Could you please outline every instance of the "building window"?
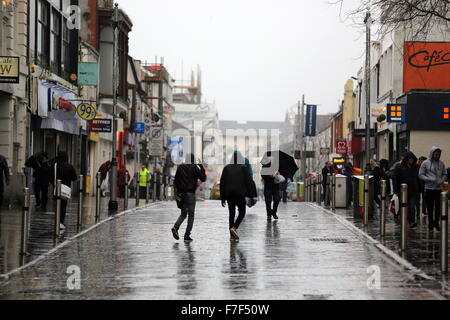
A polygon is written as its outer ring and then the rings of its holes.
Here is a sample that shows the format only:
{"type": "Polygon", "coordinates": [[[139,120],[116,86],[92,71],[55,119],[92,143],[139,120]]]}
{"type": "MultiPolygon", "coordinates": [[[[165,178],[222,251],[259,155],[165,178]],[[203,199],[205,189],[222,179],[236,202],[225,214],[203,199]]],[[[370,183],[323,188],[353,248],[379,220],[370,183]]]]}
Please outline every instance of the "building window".
{"type": "Polygon", "coordinates": [[[70,34],[69,30],[67,26],[67,19],[63,19],[63,23],[62,42],[62,62],[61,60],[62,69],[65,73],[69,73],[70,61],[70,34]]]}
{"type": "Polygon", "coordinates": [[[50,14],[50,7],[48,3],[43,0],[39,0],[38,5],[37,12],[38,10],[37,18],[38,22],[37,35],[37,47],[38,57],[39,63],[44,67],[49,67],[49,62],[50,44],[48,34],[49,36],[50,14]]]}
{"type": "Polygon", "coordinates": [[[51,63],[51,71],[59,75],[61,66],[61,16],[59,12],[54,9],[52,10],[51,29],[50,41],[51,49],[50,59],[51,63]]]}

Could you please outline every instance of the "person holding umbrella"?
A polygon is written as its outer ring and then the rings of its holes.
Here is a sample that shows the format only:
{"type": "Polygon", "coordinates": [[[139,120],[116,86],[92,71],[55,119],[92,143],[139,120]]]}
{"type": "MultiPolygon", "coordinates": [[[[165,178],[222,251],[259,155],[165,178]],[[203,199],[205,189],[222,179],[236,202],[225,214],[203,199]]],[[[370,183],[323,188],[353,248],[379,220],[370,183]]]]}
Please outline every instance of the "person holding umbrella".
{"type": "Polygon", "coordinates": [[[261,174],[264,181],[264,192],[266,204],[267,220],[271,222],[273,218],[278,221],[277,211],[281,200],[280,193],[280,185],[288,179],[292,180],[293,176],[298,170],[295,160],[284,152],[278,151],[276,152],[268,152],[263,159],[261,163],[263,168],[261,174]]]}

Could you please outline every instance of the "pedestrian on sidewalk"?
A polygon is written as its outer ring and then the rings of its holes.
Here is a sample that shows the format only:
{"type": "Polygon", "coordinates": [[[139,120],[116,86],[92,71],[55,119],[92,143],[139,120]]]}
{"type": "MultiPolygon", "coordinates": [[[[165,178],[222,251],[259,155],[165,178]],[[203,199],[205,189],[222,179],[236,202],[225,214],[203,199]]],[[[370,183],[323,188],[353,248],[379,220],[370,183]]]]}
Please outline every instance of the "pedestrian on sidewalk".
{"type": "Polygon", "coordinates": [[[151,174],[146,165],[142,165],[139,174],[139,185],[140,199],[146,199],[147,191],[147,189],[151,180],[151,174]]]}
{"type": "Polygon", "coordinates": [[[393,182],[394,192],[401,200],[401,184],[408,184],[408,223],[412,229],[417,227],[416,218],[416,204],[418,200],[419,194],[418,174],[417,159],[415,155],[411,152],[407,152],[404,157],[400,165],[397,165],[393,174],[393,182]]]}
{"type": "Polygon", "coordinates": [[[346,176],[347,199],[346,204],[347,202],[347,207],[351,206],[353,199],[353,180],[352,182],[353,176],[353,164],[349,162],[345,163],[344,168],[342,171],[342,175],[346,176]]]}
{"type": "Polygon", "coordinates": [[[36,205],[36,209],[40,209],[43,213],[47,210],[48,196],[48,191],[50,184],[50,177],[49,179],[50,171],[49,158],[46,152],[41,153],[31,157],[26,161],[25,166],[33,169],[34,185],[34,190],[36,205]]]}
{"type": "MultiPolygon", "coordinates": [[[[419,176],[419,172],[418,172],[419,192],[420,192],[419,196],[419,200],[417,204],[417,210],[419,217],[421,212],[425,215],[427,215],[426,203],[425,198],[425,185],[424,181],[421,180],[419,176]]],[[[421,157],[420,157],[417,164],[419,169],[420,169],[422,165],[427,159],[427,158],[423,156],[421,157]]]]}
{"type": "Polygon", "coordinates": [[[9,168],[8,163],[6,159],[3,155],[0,155],[0,211],[3,205],[4,195],[4,185],[5,183],[8,187],[10,183],[9,168]]]}
{"type": "Polygon", "coordinates": [[[175,239],[179,241],[179,236],[178,232],[182,224],[188,216],[188,223],[184,237],[184,241],[192,241],[191,234],[193,228],[195,216],[196,196],[197,182],[198,180],[205,182],[207,177],[205,167],[201,164],[196,165],[194,155],[192,154],[187,154],[186,163],[179,166],[176,173],[175,180],[175,185],[177,198],[179,198],[179,207],[181,210],[181,214],[177,221],[172,229],[172,233],[175,239]]]}
{"type": "Polygon", "coordinates": [[[442,152],[440,148],[436,147],[433,147],[430,152],[430,158],[423,163],[419,172],[419,177],[425,184],[425,195],[429,224],[429,230],[433,232],[433,228],[440,232],[440,218],[441,214],[440,209],[440,196],[443,189],[443,184],[447,179],[447,172],[445,168],[445,164],[440,160],[442,152]]]}
{"type": "Polygon", "coordinates": [[[280,201],[280,182],[284,182],[279,179],[280,175],[278,169],[272,166],[273,159],[271,153],[269,152],[262,162],[262,177],[264,181],[264,194],[266,206],[267,220],[271,221],[273,216],[275,220],[279,219],[277,215],[278,208],[280,201]]]}
{"type": "Polygon", "coordinates": [[[108,192],[109,188],[109,183],[105,182],[106,178],[107,179],[112,166],[112,162],[109,160],[107,161],[101,165],[98,171],[100,174],[101,195],[104,196],[108,192]]]}
{"type": "Polygon", "coordinates": [[[257,197],[256,186],[251,176],[249,169],[245,164],[245,160],[239,152],[235,152],[232,157],[230,164],[225,167],[221,175],[220,186],[222,206],[225,207],[228,202],[229,216],[229,227],[231,239],[232,241],[239,240],[238,230],[246,215],[246,198],[253,199],[257,197]],[[240,214],[236,220],[236,206],[240,214]]]}
{"type": "MultiPolygon", "coordinates": [[[[56,160],[56,162],[53,166],[50,171],[50,180],[54,185],[55,189],[57,180],[61,180],[61,183],[71,188],[72,182],[79,180],[78,179],[77,172],[73,166],[69,162],[69,158],[67,153],[63,151],[59,151],[56,160]],[[56,171],[56,176],[54,175],[56,171]]],[[[61,207],[60,226],[62,230],[66,229],[65,222],[68,200],[61,199],[61,207]]],[[[56,202],[55,207],[56,209],[56,202]]]]}
{"type": "Polygon", "coordinates": [[[382,171],[376,160],[372,159],[370,162],[370,164],[373,174],[373,178],[374,196],[374,200],[378,207],[379,208],[381,208],[381,187],[382,171]]]}
{"type": "Polygon", "coordinates": [[[322,178],[323,196],[323,201],[326,201],[327,197],[327,178],[328,174],[333,174],[334,172],[333,166],[331,162],[327,162],[326,161],[325,166],[322,170],[322,178]]]}

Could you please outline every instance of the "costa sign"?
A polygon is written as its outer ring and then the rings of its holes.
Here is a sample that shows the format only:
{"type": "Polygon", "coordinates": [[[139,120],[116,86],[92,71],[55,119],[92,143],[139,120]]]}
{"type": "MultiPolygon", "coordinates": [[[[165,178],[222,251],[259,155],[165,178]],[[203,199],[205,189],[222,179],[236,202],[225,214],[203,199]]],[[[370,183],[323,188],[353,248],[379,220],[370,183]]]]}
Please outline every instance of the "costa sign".
{"type": "Polygon", "coordinates": [[[448,76],[450,73],[450,43],[446,42],[405,42],[404,49],[404,64],[403,85],[404,93],[414,89],[450,89],[450,77],[448,76]]]}

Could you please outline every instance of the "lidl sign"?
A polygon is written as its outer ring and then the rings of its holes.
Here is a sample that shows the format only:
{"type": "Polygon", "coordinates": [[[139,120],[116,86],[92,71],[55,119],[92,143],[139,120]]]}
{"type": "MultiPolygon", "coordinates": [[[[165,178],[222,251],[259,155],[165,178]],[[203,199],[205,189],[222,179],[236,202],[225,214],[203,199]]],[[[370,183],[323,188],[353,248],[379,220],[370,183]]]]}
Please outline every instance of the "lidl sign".
{"type": "Polygon", "coordinates": [[[0,83],[19,83],[20,63],[20,58],[18,57],[12,57],[0,56],[0,83]]]}

